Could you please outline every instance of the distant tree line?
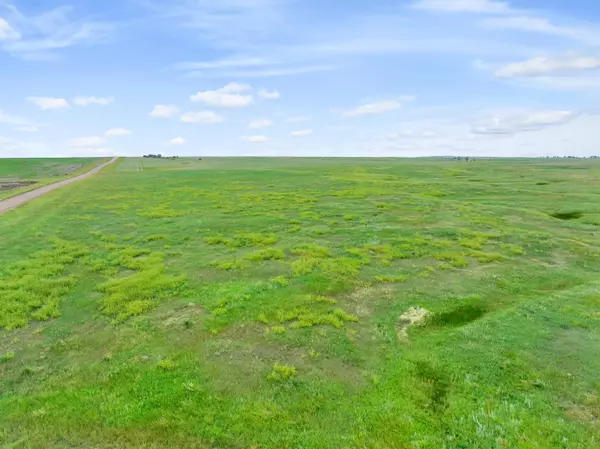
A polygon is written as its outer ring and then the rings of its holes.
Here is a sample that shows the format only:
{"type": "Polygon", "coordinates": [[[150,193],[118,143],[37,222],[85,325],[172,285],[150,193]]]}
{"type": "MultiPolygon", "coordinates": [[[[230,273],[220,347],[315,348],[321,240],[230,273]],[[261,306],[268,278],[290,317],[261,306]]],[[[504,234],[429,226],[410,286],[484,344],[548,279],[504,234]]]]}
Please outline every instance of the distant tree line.
{"type": "MultiPolygon", "coordinates": [[[[146,155],[143,155],[143,158],[163,158],[163,156],[160,154],[150,154],[146,155]]],[[[178,156],[172,156],[168,157],[164,157],[166,159],[176,159],[180,157],[178,156]]]]}

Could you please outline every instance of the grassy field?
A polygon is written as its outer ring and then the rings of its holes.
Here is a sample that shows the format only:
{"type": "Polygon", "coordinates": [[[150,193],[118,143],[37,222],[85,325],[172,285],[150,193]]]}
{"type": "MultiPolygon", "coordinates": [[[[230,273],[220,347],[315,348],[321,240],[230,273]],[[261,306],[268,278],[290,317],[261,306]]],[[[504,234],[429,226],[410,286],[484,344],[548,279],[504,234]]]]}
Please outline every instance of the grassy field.
{"type": "Polygon", "coordinates": [[[0,218],[0,446],[15,448],[453,448],[591,448],[600,446],[600,193],[600,162],[572,160],[509,160],[473,161],[342,159],[197,159],[159,160],[123,159],[89,180],[60,189],[0,218]]]}
{"type": "Polygon", "coordinates": [[[49,158],[47,159],[0,159],[0,199],[6,198],[14,195],[76,175],[86,171],[108,159],[90,158],[73,158],[55,159],[49,158]],[[22,187],[15,188],[15,184],[24,183],[22,187]],[[29,185],[24,185],[31,181],[36,182],[29,185]]]}

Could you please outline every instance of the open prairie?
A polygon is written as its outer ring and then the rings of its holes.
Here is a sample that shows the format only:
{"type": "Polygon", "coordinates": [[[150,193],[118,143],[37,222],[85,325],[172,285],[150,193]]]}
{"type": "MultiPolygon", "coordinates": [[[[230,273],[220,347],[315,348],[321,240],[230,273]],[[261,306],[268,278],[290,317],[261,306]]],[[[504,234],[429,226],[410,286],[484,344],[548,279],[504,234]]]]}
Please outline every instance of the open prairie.
{"type": "MultiPolygon", "coordinates": [[[[439,159],[127,159],[119,160],[91,178],[50,193],[0,217],[0,446],[19,448],[453,448],[591,448],[600,445],[600,161],[567,159],[524,159],[460,161],[439,159]]],[[[9,169],[0,162],[0,177],[21,173],[24,178],[35,175],[38,166],[9,169]]]]}

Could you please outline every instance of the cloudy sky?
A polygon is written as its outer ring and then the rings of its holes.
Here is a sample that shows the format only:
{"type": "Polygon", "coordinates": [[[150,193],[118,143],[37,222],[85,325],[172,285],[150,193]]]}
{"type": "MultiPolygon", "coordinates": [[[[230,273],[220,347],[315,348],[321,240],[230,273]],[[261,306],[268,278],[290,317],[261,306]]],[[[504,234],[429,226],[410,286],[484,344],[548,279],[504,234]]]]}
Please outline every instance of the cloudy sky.
{"type": "Polygon", "coordinates": [[[600,154],[600,1],[594,0],[73,0],[0,0],[0,157],[168,154],[189,155],[403,156],[450,155],[531,156],[600,154]]]}

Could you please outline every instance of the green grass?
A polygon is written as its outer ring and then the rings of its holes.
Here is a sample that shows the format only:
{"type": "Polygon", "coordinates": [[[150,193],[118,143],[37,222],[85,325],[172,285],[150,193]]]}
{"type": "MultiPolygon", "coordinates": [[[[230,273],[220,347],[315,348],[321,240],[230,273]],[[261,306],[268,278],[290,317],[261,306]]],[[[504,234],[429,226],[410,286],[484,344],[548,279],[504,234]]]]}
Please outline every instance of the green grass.
{"type": "Polygon", "coordinates": [[[0,217],[0,447],[197,448],[593,448],[600,439],[600,205],[597,197],[600,163],[587,160],[492,160],[469,162],[435,160],[353,159],[180,159],[174,160],[122,159],[89,180],[60,189],[0,217]],[[408,327],[407,313],[424,311],[423,320],[408,327]]]}
{"type": "Polygon", "coordinates": [[[15,188],[0,189],[0,200],[32,190],[36,188],[60,181],[85,172],[98,165],[109,160],[104,158],[74,158],[54,159],[50,158],[44,159],[6,159],[0,159],[0,184],[6,184],[24,182],[31,184],[15,188]]]}

